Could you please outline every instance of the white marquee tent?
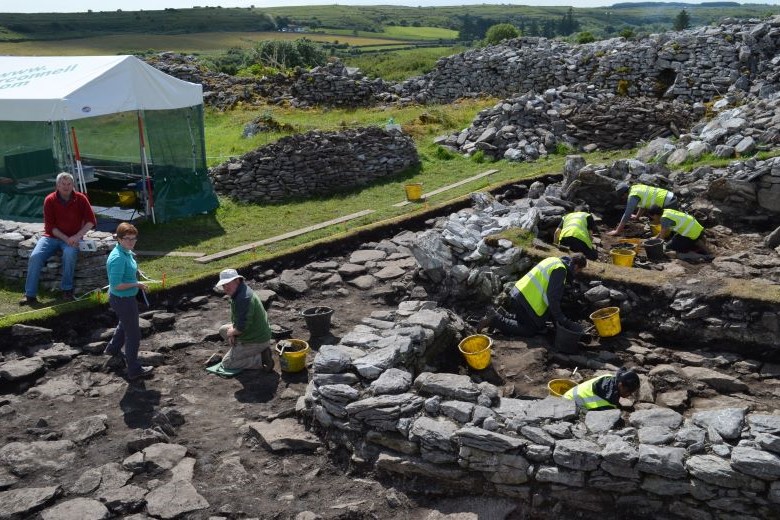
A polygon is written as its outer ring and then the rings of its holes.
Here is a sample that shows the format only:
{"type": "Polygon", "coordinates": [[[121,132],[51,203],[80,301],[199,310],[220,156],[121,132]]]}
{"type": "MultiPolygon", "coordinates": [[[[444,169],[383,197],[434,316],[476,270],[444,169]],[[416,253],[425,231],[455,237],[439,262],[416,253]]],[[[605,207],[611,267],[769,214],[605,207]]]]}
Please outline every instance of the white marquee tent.
{"type": "Polygon", "coordinates": [[[151,200],[152,218],[163,221],[213,210],[219,204],[206,173],[202,86],[174,78],[133,56],[26,57],[0,56],[0,218],[39,219],[42,215],[42,198],[54,188],[51,181],[58,171],[81,172],[79,150],[99,175],[101,166],[108,173],[119,174],[120,180],[133,180],[141,173],[147,181],[142,182],[145,191],[148,185],[147,214],[151,200]],[[112,129],[113,122],[121,126],[121,130],[112,129]]]}
{"type": "Polygon", "coordinates": [[[26,57],[2,56],[0,60],[0,120],[11,121],[66,121],[136,110],[164,110],[188,107],[202,104],[202,85],[185,82],[168,75],[132,56],[26,57]]]}

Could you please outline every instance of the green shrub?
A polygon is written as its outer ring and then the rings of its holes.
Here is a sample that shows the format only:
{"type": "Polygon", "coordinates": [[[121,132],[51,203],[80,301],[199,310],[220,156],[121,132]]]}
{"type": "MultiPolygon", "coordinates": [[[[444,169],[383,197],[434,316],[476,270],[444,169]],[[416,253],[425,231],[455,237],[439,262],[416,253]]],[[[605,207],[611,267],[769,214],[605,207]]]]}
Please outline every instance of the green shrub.
{"type": "Polygon", "coordinates": [[[576,43],[580,44],[584,44],[589,43],[596,41],[596,39],[594,35],[588,31],[584,31],[577,34],[576,39],[576,43]]]}
{"type": "Polygon", "coordinates": [[[272,76],[282,71],[278,69],[273,67],[269,67],[261,64],[254,64],[247,67],[243,68],[238,71],[236,75],[240,77],[253,77],[272,76]]]}
{"type": "Polygon", "coordinates": [[[504,40],[520,37],[520,32],[514,25],[507,23],[503,23],[494,25],[488,28],[485,37],[485,45],[492,45],[497,44],[504,40]]]}
{"type": "Polygon", "coordinates": [[[321,46],[305,38],[293,41],[283,40],[264,40],[256,43],[250,52],[251,63],[283,69],[298,67],[310,68],[323,65],[327,62],[327,54],[321,46]]]}
{"type": "Polygon", "coordinates": [[[434,154],[435,159],[447,161],[455,158],[457,155],[450,150],[441,146],[438,146],[435,151],[434,154]]]}
{"type": "Polygon", "coordinates": [[[470,158],[472,162],[479,164],[485,163],[488,159],[485,155],[484,151],[482,150],[477,150],[476,152],[472,154],[470,158]]]}

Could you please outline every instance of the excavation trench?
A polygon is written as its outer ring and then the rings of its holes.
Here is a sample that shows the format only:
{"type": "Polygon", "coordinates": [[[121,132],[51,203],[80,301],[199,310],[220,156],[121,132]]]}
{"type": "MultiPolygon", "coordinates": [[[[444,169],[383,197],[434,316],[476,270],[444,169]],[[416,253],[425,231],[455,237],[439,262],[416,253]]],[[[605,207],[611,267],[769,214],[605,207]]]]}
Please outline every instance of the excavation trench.
{"type": "MultiPolygon", "coordinates": [[[[564,313],[586,323],[591,312],[608,304],[621,307],[622,333],[609,339],[588,335],[575,353],[555,351],[553,331],[527,340],[492,334],[491,362],[485,370],[471,370],[456,347],[482,315],[489,299],[480,294],[458,292],[454,283],[433,280],[407,253],[420,236],[454,211],[470,211],[471,201],[462,200],[455,206],[369,230],[341,243],[319,244],[243,270],[252,287],[276,291],[266,305],[278,336],[307,339],[313,350],[307,372],[260,377],[250,374],[229,381],[203,375],[202,361],[221,345],[214,331],[227,317],[226,303],[211,290],[213,279],[154,295],[142,346],[157,365],[157,376],[143,387],[112,393],[122,373],[105,367],[98,352],[111,332],[115,318],[104,309],[88,316],[69,315],[41,325],[50,331],[2,330],[5,362],[32,356],[49,338],[80,350],[71,361],[49,359],[44,370],[4,385],[2,401],[15,412],[7,416],[5,442],[39,440],[66,430],[69,420],[105,412],[111,433],[83,444],[72,467],[55,471],[56,480],[70,487],[85,470],[124,459],[127,441],[154,427],[158,410],[177,408],[187,420],[169,441],[187,446],[197,459],[194,482],[215,515],[228,504],[258,515],[321,509],[323,503],[360,502],[349,518],[397,517],[456,495],[503,497],[511,506],[510,518],[555,518],[567,512],[585,515],[630,513],[642,518],[679,511],[741,511],[766,519],[774,494],[772,480],[750,468],[737,448],[741,442],[760,454],[759,435],[780,435],[771,418],[780,389],[775,334],[777,307],[771,302],[718,294],[726,282],[700,276],[701,265],[683,265],[673,278],[651,268],[619,268],[604,262],[593,263],[566,294],[564,313]],[[560,399],[548,399],[547,382],[561,378],[582,380],[623,366],[636,368],[643,382],[639,393],[625,403],[622,413],[596,412],[581,418],[560,399]],[[252,420],[266,424],[297,415],[328,447],[321,455],[291,450],[274,453],[246,427],[252,420]],[[404,265],[403,274],[361,289],[350,279],[331,287],[324,283],[344,265],[353,263],[355,251],[385,251],[386,258],[360,263],[372,276],[396,261],[404,265]],[[262,477],[264,484],[253,498],[235,487],[229,475],[209,470],[235,440],[242,465],[252,481],[262,477]],[[365,476],[409,494],[404,513],[384,503],[367,506],[378,488],[362,490],[353,477],[365,476]],[[334,309],[329,335],[310,337],[302,311],[320,306],[334,309]],[[726,461],[740,487],[728,487],[701,466],[713,454],[726,461]],[[310,282],[306,291],[296,292],[279,282],[285,270],[310,282]],[[79,391],[56,395],[64,380],[79,381],[79,391]],[[304,476],[316,467],[324,468],[315,485],[304,476]],[[279,489],[288,490],[296,500],[280,502],[279,489]]],[[[542,241],[523,248],[523,266],[561,252],[542,241]]],[[[23,478],[28,487],[50,480],[49,473],[32,471],[23,478]]],[[[141,472],[132,482],[145,483],[151,477],[141,472]]],[[[602,258],[611,245],[602,244],[602,258]]]]}

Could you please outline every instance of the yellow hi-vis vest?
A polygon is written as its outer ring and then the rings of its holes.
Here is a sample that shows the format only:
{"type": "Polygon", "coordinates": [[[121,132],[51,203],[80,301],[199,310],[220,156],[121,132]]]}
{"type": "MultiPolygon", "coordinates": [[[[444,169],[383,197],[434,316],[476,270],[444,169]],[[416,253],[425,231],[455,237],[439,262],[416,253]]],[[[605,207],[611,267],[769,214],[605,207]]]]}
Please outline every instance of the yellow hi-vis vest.
{"type": "Polygon", "coordinates": [[[663,208],[668,191],[661,188],[654,187],[640,184],[636,184],[629,189],[629,197],[636,196],[639,198],[638,208],[648,209],[654,205],[663,208]]]}
{"type": "Polygon", "coordinates": [[[593,249],[593,245],[591,241],[588,229],[587,220],[589,213],[585,212],[573,212],[564,216],[561,225],[561,231],[559,237],[559,241],[564,238],[569,237],[578,239],[587,245],[589,249],[593,249]]]}
{"type": "Polygon", "coordinates": [[[586,381],[574,387],[566,392],[563,397],[567,399],[574,400],[578,409],[584,409],[589,410],[608,406],[616,409],[616,406],[595,393],[594,388],[594,384],[598,381],[606,377],[612,377],[607,375],[603,375],[586,381]]]}
{"type": "Polygon", "coordinates": [[[551,257],[541,261],[517,282],[515,286],[523,295],[538,317],[543,316],[549,306],[547,290],[552,272],[557,269],[566,269],[566,266],[560,258],[555,257],[551,257]]]}
{"type": "Polygon", "coordinates": [[[684,237],[694,240],[698,239],[701,234],[703,227],[693,216],[677,210],[665,209],[662,214],[662,219],[667,219],[673,221],[674,223],[671,230],[684,237]]]}

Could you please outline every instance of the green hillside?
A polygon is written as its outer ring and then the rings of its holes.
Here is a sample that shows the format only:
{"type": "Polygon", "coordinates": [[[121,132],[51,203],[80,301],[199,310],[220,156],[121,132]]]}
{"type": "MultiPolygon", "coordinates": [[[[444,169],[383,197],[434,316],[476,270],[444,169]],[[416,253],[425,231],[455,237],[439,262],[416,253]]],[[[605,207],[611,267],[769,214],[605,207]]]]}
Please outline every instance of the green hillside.
{"type": "Polygon", "coordinates": [[[637,34],[669,30],[682,9],[688,11],[691,26],[712,24],[725,17],[761,18],[780,13],[780,6],[761,4],[738,4],[734,2],[712,2],[700,4],[660,3],[647,2],[639,4],[619,4],[600,8],[538,7],[515,5],[480,5],[433,7],[378,6],[352,6],[338,5],[294,7],[244,8],[200,7],[188,9],[170,9],[147,11],[102,11],[75,13],[0,13],[0,40],[6,41],[66,39],[115,34],[143,33],[164,34],[182,34],[204,32],[234,32],[283,30],[348,33],[410,41],[481,38],[488,26],[497,23],[511,23],[529,35],[564,36],[588,30],[598,37],[607,37],[629,28],[637,34]]]}

